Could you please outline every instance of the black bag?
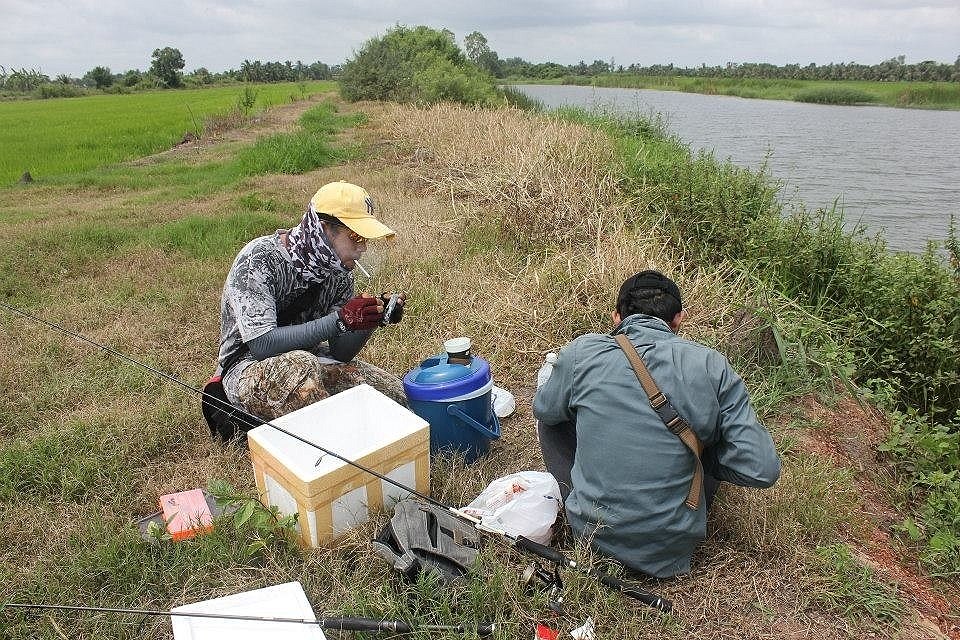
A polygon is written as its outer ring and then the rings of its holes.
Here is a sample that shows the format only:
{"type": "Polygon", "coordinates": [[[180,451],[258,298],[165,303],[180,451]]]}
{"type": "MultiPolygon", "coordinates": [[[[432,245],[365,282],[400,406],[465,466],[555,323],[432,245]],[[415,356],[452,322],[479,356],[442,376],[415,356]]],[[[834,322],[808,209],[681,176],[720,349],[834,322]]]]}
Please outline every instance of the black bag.
{"type": "Polygon", "coordinates": [[[212,376],[204,387],[201,407],[203,415],[210,429],[212,437],[218,437],[225,442],[229,441],[241,434],[244,439],[248,430],[265,423],[254,416],[231,404],[227,398],[220,376],[212,376]]]}

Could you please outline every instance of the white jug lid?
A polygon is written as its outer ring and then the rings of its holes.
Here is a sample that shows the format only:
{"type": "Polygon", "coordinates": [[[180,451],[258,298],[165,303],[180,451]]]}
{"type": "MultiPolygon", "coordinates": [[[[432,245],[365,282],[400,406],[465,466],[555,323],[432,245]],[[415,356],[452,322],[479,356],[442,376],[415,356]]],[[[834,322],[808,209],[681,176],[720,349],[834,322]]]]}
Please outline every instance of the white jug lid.
{"type": "Polygon", "coordinates": [[[447,339],[443,344],[445,351],[449,353],[459,353],[469,351],[472,346],[472,340],[468,337],[456,337],[458,338],[447,339]]]}

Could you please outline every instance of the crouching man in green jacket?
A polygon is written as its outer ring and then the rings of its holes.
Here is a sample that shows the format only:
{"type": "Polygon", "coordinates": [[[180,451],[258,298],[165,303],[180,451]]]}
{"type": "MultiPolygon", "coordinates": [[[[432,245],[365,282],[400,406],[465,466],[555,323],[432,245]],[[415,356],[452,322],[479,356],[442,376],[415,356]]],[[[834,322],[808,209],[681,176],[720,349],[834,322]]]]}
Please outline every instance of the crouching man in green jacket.
{"type": "Polygon", "coordinates": [[[538,389],[533,403],[546,468],[556,476],[566,494],[567,519],[576,535],[589,539],[597,550],[622,562],[630,568],[661,578],[689,572],[692,553],[705,538],[707,508],[719,481],[760,488],[771,487],[780,476],[780,462],[771,437],[756,415],[743,382],[720,352],[675,335],[684,317],[680,291],[672,280],[655,271],[644,271],[628,279],[621,287],[612,317],[616,326],[611,333],[582,335],[562,349],[549,380],[538,389]],[[648,397],[626,353],[632,344],[666,403],[656,410],[648,397]],[[685,443],[674,431],[665,422],[676,416],[683,419],[692,432],[685,443]],[[623,334],[630,343],[620,346],[615,336],[623,334]]]}

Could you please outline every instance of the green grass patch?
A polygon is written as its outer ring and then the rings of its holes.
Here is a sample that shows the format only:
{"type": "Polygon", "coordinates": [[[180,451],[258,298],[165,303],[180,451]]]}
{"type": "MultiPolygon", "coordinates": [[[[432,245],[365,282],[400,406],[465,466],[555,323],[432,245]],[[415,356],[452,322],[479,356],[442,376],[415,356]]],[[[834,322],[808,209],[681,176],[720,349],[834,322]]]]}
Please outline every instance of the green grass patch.
{"type": "Polygon", "coordinates": [[[329,141],[330,134],[358,123],[363,116],[339,116],[333,104],[329,103],[312,108],[300,118],[301,131],[273,135],[259,140],[253,146],[242,150],[237,159],[240,173],[247,176],[268,173],[301,174],[319,167],[331,165],[349,158],[352,152],[348,149],[335,148],[329,141]]]}
{"type": "Polygon", "coordinates": [[[249,176],[269,173],[292,174],[301,174],[318,167],[334,164],[341,159],[340,153],[336,151],[325,141],[306,131],[294,134],[279,134],[259,140],[254,146],[242,152],[239,157],[239,166],[242,173],[249,176]]]}
{"type": "Polygon", "coordinates": [[[137,192],[139,201],[162,203],[210,194],[236,183],[243,176],[235,162],[219,161],[198,164],[190,159],[171,158],[163,161],[138,166],[118,165],[96,168],[80,174],[66,174],[50,180],[51,184],[115,191],[137,192]]]}
{"type": "Polygon", "coordinates": [[[108,257],[115,255],[123,247],[135,241],[139,233],[138,229],[98,222],[84,223],[59,229],[38,231],[5,244],[4,250],[0,255],[0,292],[7,296],[34,295],[39,291],[66,278],[76,277],[89,265],[97,264],[108,257]]]}
{"type": "Polygon", "coordinates": [[[877,627],[896,628],[906,613],[906,607],[898,595],[895,586],[880,581],[874,571],[855,560],[846,545],[834,544],[817,548],[816,554],[824,569],[824,580],[813,593],[816,600],[832,612],[840,614],[852,622],[859,623],[867,622],[877,627]]]}
{"type": "Polygon", "coordinates": [[[40,436],[0,449],[0,501],[11,501],[24,498],[41,501],[52,500],[66,501],[95,500],[101,495],[111,496],[128,492],[132,479],[131,468],[123,450],[117,450],[118,433],[111,417],[91,416],[91,419],[77,419],[58,426],[52,425],[40,436]]]}
{"type": "Polygon", "coordinates": [[[157,246],[167,250],[180,251],[191,258],[218,259],[231,258],[240,247],[251,239],[263,234],[265,229],[280,228],[285,220],[278,214],[248,213],[243,212],[213,217],[193,215],[156,227],[145,240],[145,244],[157,246]]]}
{"type": "Polygon", "coordinates": [[[8,244],[5,252],[0,255],[0,292],[7,296],[33,297],[66,278],[75,279],[89,268],[126,252],[152,247],[181,252],[189,257],[208,259],[229,257],[250,239],[283,226],[286,218],[277,212],[237,211],[213,216],[191,215],[172,221],[145,226],[138,220],[127,221],[122,224],[82,223],[72,227],[39,231],[8,244]]]}
{"type": "MultiPolygon", "coordinates": [[[[170,148],[188,132],[202,135],[205,118],[236,108],[240,89],[236,87],[218,87],[209,89],[173,90],[131,94],[101,95],[73,98],[0,102],[0,185],[12,184],[26,171],[39,180],[148,155],[170,148]]],[[[291,95],[300,94],[296,83],[256,85],[256,110],[289,101],[291,95]]],[[[314,82],[308,84],[307,91],[313,93],[334,89],[333,83],[314,82]]]]}
{"type": "Polygon", "coordinates": [[[794,100],[801,102],[841,105],[852,105],[876,102],[879,98],[875,95],[861,90],[845,87],[823,87],[800,91],[794,96],[794,100]]]}

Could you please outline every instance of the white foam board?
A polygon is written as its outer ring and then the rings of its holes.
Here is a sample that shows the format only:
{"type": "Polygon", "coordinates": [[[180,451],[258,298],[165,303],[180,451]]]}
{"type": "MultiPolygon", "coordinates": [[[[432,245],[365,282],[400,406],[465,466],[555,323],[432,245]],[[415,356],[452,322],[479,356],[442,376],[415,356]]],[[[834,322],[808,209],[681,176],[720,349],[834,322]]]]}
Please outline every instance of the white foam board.
{"type": "MultiPolygon", "coordinates": [[[[171,612],[194,612],[252,616],[293,618],[316,621],[316,616],[300,583],[296,581],[172,608],[171,612]]],[[[326,640],[322,630],[317,626],[286,622],[267,622],[173,616],[171,620],[175,640],[259,640],[265,638],[283,638],[287,640],[326,640]]]]}

